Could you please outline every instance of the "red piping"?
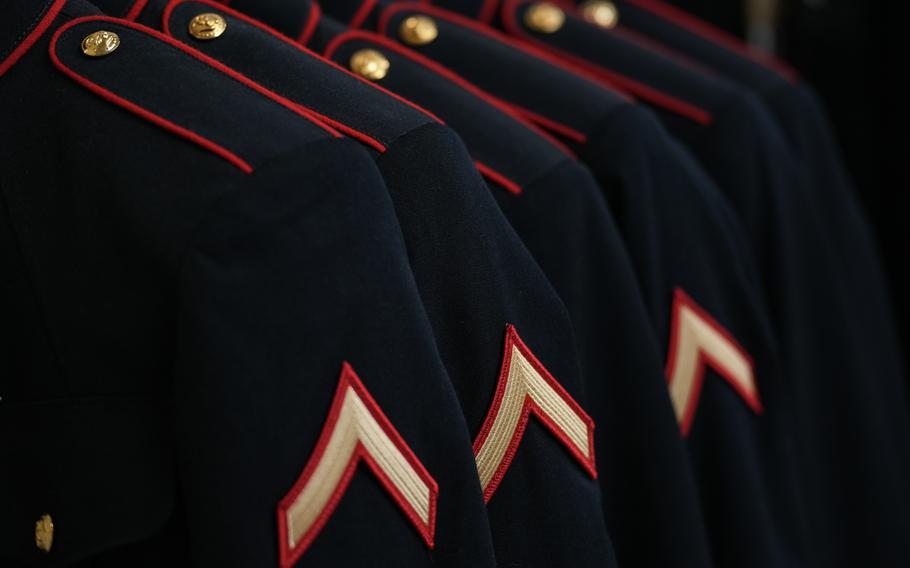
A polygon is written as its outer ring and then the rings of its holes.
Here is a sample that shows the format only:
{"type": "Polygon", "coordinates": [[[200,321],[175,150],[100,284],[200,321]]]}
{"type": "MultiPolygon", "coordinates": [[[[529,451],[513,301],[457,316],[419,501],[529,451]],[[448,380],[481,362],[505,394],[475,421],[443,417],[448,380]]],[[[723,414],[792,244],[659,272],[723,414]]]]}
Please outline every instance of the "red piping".
{"type": "Polygon", "coordinates": [[[752,50],[738,38],[667,3],[650,0],[624,0],[624,2],[660,17],[705,39],[709,40],[754,62],[778,73],[791,82],[798,82],[798,74],[792,67],[772,56],[752,50]]]}
{"type": "Polygon", "coordinates": [[[54,65],[62,72],[84,87],[111,102],[166,130],[174,133],[223,158],[237,167],[246,174],[252,173],[253,169],[249,164],[237,155],[218,144],[196,133],[178,125],[128,100],[121,97],[80,75],[62,63],[56,53],[56,44],[61,34],[66,30],[80,23],[87,21],[118,21],[113,18],[98,16],[88,16],[71,21],[57,29],[51,40],[49,54],[54,65]]]}
{"type": "Polygon", "coordinates": [[[28,34],[12,51],[3,61],[0,61],[0,76],[2,76],[31,48],[50,26],[67,0],[55,0],[50,6],[35,27],[28,34]]]}
{"type": "Polygon", "coordinates": [[[601,79],[593,76],[585,70],[571,65],[550,53],[527,42],[523,42],[477,22],[455,13],[444,10],[435,6],[419,3],[398,3],[388,6],[379,19],[378,28],[382,34],[388,35],[386,28],[392,15],[402,10],[412,10],[429,14],[458,26],[466,28],[519,51],[531,57],[542,60],[566,72],[587,80],[603,88],[607,89],[618,97],[631,102],[630,98],[611,85],[604,85],[601,79]]]}
{"type": "MultiPolygon", "coordinates": [[[[414,109],[442,125],[443,121],[424,108],[390,91],[379,85],[373,83],[328,59],[287,37],[263,23],[235,10],[208,0],[192,0],[213,6],[238,19],[256,27],[309,56],[347,75],[372,88],[377,90],[414,109]]],[[[385,146],[367,134],[357,130],[346,124],[336,122],[335,123],[353,138],[357,139],[381,152],[385,152],[385,146]]],[[[166,8],[163,17],[163,25],[165,33],[169,33],[168,16],[178,3],[191,0],[173,0],[166,8]]]]}
{"type": "Polygon", "coordinates": [[[498,0],[483,0],[483,3],[478,15],[478,20],[486,24],[490,24],[494,19],[498,5],[498,0]]]}
{"type": "Polygon", "coordinates": [[[381,45],[427,68],[487,103],[512,118],[522,125],[549,142],[562,152],[571,157],[575,157],[574,153],[566,146],[548,134],[527,121],[508,104],[463,78],[447,68],[415,51],[406,48],[384,36],[362,31],[349,31],[341,34],[332,41],[337,42],[335,49],[343,43],[352,39],[360,39],[381,45]]]}
{"type": "MultiPolygon", "coordinates": [[[[671,48],[650,37],[630,28],[619,25],[612,29],[604,31],[615,35],[631,43],[639,45],[662,56],[676,63],[681,66],[686,67],[703,74],[711,76],[717,76],[717,72],[703,63],[671,48]]],[[[575,11],[578,18],[583,19],[579,9],[575,11]]]]}
{"type": "Polygon", "coordinates": [[[519,195],[522,193],[522,189],[519,184],[511,180],[496,170],[477,160],[474,161],[476,169],[480,172],[482,176],[497,184],[510,193],[515,195],[519,195]]]}
{"type": "MultiPolygon", "coordinates": [[[[385,152],[386,146],[371,136],[348,125],[325,115],[302,104],[288,99],[256,83],[252,83],[260,89],[269,93],[281,100],[284,105],[301,111],[374,149],[381,153],[385,152]]],[[[162,25],[165,33],[169,36],[173,35],[170,30],[170,17],[174,9],[180,4],[187,2],[193,2],[208,5],[241,20],[266,30],[264,25],[225,6],[220,5],[216,2],[208,0],[172,0],[166,7],[162,16],[163,20],[162,25]]],[[[305,49],[277,32],[273,32],[275,36],[298,49],[305,49]]]]}
{"type": "Polygon", "coordinates": [[[529,121],[535,123],[548,130],[575,142],[581,144],[587,143],[587,136],[581,132],[564,124],[519,106],[513,104],[512,107],[529,121]]]}
{"type": "Polygon", "coordinates": [[[516,11],[518,4],[524,0],[506,0],[503,6],[503,25],[508,32],[523,39],[541,46],[605,82],[620,86],[640,99],[690,119],[700,124],[707,125],[712,122],[712,117],[709,112],[697,106],[684,101],[616,72],[611,71],[565,51],[546,44],[524,30],[516,21],[516,11]]]}
{"type": "Polygon", "coordinates": [[[147,4],[148,0],[137,0],[132,6],[124,17],[124,19],[131,21],[135,21],[139,16],[147,4]]]}
{"type": "Polygon", "coordinates": [[[307,21],[297,39],[297,42],[302,45],[307,44],[315,31],[321,16],[321,9],[319,5],[316,1],[310,1],[310,10],[307,21]]]}
{"type": "Polygon", "coordinates": [[[360,28],[378,2],[378,0],[364,0],[351,19],[349,23],[349,26],[354,29],[360,28]]]}

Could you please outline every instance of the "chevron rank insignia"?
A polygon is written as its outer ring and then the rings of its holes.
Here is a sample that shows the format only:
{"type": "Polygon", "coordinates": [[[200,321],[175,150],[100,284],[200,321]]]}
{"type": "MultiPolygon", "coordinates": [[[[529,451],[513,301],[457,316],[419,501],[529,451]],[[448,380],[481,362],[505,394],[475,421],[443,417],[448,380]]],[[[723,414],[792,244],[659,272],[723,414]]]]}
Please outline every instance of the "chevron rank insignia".
{"type": "Polygon", "coordinates": [[[311,456],[298,480],[278,505],[278,517],[280,564],[282,568],[291,568],[303,554],[331,516],[353,477],[357,465],[362,461],[370,469],[413,525],[428,547],[433,548],[438,490],[437,484],[411,450],[367,390],[350,365],[344,362],[336,393],[329,410],[328,417],[311,456]]]}
{"type": "Polygon", "coordinates": [[[534,415],[564,446],[592,478],[598,477],[594,459],[593,421],[534,355],[519,336],[514,326],[508,324],[502,366],[493,400],[480,432],[474,442],[474,452],[485,501],[489,502],[510,465],[524,434],[530,415],[534,415]]]}
{"type": "Polygon", "coordinates": [[[670,339],[666,371],[671,399],[683,435],[689,435],[700,396],[705,370],[708,365],[722,377],[755,413],[759,414],[763,411],[755,381],[753,361],[727,330],[723,327],[681,289],[676,289],[674,293],[670,339]]]}

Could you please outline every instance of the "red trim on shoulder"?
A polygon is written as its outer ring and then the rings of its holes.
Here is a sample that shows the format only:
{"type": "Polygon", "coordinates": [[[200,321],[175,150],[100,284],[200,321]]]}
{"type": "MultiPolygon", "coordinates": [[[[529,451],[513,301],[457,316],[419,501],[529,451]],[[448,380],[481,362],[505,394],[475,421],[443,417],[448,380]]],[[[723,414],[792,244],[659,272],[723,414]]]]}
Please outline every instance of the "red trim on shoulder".
{"type": "Polygon", "coordinates": [[[360,461],[365,463],[416,529],[428,548],[433,549],[439,488],[437,483],[379,406],[349,363],[344,361],[336,390],[326,420],[315,447],[301,474],[288,493],[280,501],[276,510],[279,538],[279,565],[283,568],[292,568],[316,538],[333,513],[347,489],[360,461]],[[288,524],[287,512],[306,487],[312,476],[323,459],[334,459],[347,456],[326,456],[325,452],[335,430],[349,389],[353,391],[367,409],[370,415],[378,424],[430,491],[428,515],[429,522],[425,524],[383,468],[359,439],[332,494],[309,529],[292,548],[289,542],[290,528],[288,524]]]}
{"type": "Polygon", "coordinates": [[[306,45],[311,38],[316,29],[321,17],[321,7],[315,0],[311,0],[310,5],[310,10],[307,21],[296,40],[300,45],[306,45]]]}
{"type": "Polygon", "coordinates": [[[485,24],[490,24],[495,17],[497,9],[499,5],[499,0],[483,0],[481,8],[478,14],[478,20],[485,24]]]}
{"type": "Polygon", "coordinates": [[[8,70],[14,66],[48,29],[67,0],[55,0],[48,8],[45,13],[31,30],[25,37],[10,53],[4,60],[0,61],[0,76],[3,76],[8,70]]]}
{"type": "Polygon", "coordinates": [[[700,124],[707,125],[712,122],[712,116],[708,111],[619,73],[607,69],[561,49],[549,45],[525,31],[523,27],[518,23],[516,16],[518,5],[525,0],[504,0],[502,18],[504,27],[508,32],[521,39],[539,46],[553,53],[573,65],[584,70],[591,76],[606,84],[620,87],[639,99],[689,119],[700,124]]]}
{"type": "Polygon", "coordinates": [[[289,109],[321,128],[335,137],[342,137],[340,133],[315,118],[313,114],[303,107],[295,104],[254,82],[243,75],[200,52],[156,30],[140,24],[117,18],[97,15],[79,18],[78,22],[91,20],[112,22],[151,36],[191,56],[209,66],[225,74],[246,86],[289,109]]]}
{"type": "Polygon", "coordinates": [[[381,33],[388,35],[387,25],[391,16],[400,11],[413,10],[432,15],[437,18],[486,36],[492,40],[500,43],[534,58],[539,59],[564,71],[597,85],[600,88],[608,90],[614,95],[631,103],[632,99],[612,85],[604,84],[602,80],[583,69],[572,65],[547,51],[513,37],[506,35],[501,32],[483,24],[469,19],[459,14],[442,9],[435,6],[414,2],[406,2],[393,4],[387,7],[380,18],[377,28],[381,33]]]}
{"type": "Polygon", "coordinates": [[[56,53],[56,45],[60,35],[66,30],[73,26],[86,21],[118,21],[113,18],[98,16],[89,16],[73,20],[62,26],[56,31],[51,40],[49,54],[54,65],[62,72],[84,87],[105,99],[168,131],[172,132],[217,155],[234,165],[247,174],[252,173],[253,169],[249,164],[237,155],[218,144],[192,131],[178,125],[102,87],[79,74],[62,63],[56,53]]]}
{"type": "Polygon", "coordinates": [[[505,175],[477,160],[474,161],[476,169],[480,172],[483,177],[500,186],[507,191],[515,195],[519,195],[522,193],[522,189],[520,185],[506,177],[505,175]]]}
{"type": "Polygon", "coordinates": [[[705,39],[709,40],[722,47],[776,72],[789,81],[795,83],[799,81],[799,75],[791,66],[771,55],[753,50],[740,39],[715,26],[665,2],[653,0],[622,0],[626,3],[653,14],[705,39]]]}
{"type": "Polygon", "coordinates": [[[139,16],[147,4],[148,0],[136,0],[127,13],[123,18],[130,21],[135,21],[139,16]]]}
{"type": "MultiPolygon", "coordinates": [[[[689,68],[693,71],[710,76],[718,76],[717,71],[698,61],[650,37],[630,28],[619,25],[609,30],[604,30],[605,33],[611,33],[629,42],[640,46],[656,53],[667,59],[671,60],[678,65],[689,68]]],[[[576,13],[577,17],[582,18],[580,9],[576,9],[576,13]]]]}
{"type": "Polygon", "coordinates": [[[335,49],[347,40],[360,39],[381,45],[408,59],[430,70],[482,100],[508,116],[547,141],[565,154],[574,158],[575,154],[565,145],[531,123],[526,120],[507,103],[471,83],[451,70],[413,50],[411,50],[384,36],[358,30],[345,32],[334,38],[332,42],[337,42],[335,49]],[[343,40],[338,38],[344,36],[343,40]]]}
{"type": "MultiPolygon", "coordinates": [[[[331,67],[385,94],[427,116],[442,125],[443,121],[424,108],[378,85],[373,83],[311,50],[263,23],[238,11],[209,0],[172,0],[165,9],[163,16],[163,27],[166,33],[170,34],[169,27],[169,16],[177,4],[187,1],[201,2],[217,8],[229,15],[258,28],[279,40],[331,67]]],[[[349,125],[331,119],[331,124],[349,136],[375,149],[381,153],[387,149],[382,143],[365,133],[349,125]]],[[[323,120],[328,119],[324,115],[317,113],[311,109],[306,110],[319,116],[323,120]]]]}
{"type": "Polygon", "coordinates": [[[531,122],[541,127],[567,139],[580,144],[586,144],[588,139],[587,135],[567,125],[529,110],[523,107],[512,104],[512,108],[531,122]]]}
{"type": "Polygon", "coordinates": [[[378,0],[363,0],[360,6],[352,17],[349,23],[349,26],[354,29],[359,29],[377,4],[378,0]]]}
{"type": "MultiPolygon", "coordinates": [[[[166,7],[162,16],[162,25],[165,35],[174,36],[170,30],[169,19],[174,9],[180,4],[190,2],[205,4],[217,9],[231,16],[264,30],[299,50],[309,51],[278,32],[271,29],[250,17],[211,0],[171,0],[166,7]]],[[[384,144],[365,133],[335,119],[329,117],[304,105],[288,99],[277,94],[272,93],[286,102],[285,106],[291,105],[350,137],[355,139],[381,153],[385,152],[386,148],[384,144]]],[[[263,90],[269,89],[256,83],[263,90]]],[[[308,52],[312,55],[320,59],[315,53],[308,52]]]]}

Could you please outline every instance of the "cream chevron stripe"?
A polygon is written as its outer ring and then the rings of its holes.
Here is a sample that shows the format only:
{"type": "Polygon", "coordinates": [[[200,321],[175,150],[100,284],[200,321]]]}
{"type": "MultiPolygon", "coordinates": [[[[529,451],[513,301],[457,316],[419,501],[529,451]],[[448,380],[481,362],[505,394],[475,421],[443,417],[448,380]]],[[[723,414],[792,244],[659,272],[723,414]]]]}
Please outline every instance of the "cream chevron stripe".
{"type": "Polygon", "coordinates": [[[706,366],[710,366],[737,392],[754,412],[761,413],[763,409],[760,401],[755,379],[753,362],[750,357],[729,332],[681,290],[676,289],[674,295],[670,341],[666,371],[672,404],[683,434],[689,434],[698,404],[706,366]]]}
{"type": "Polygon", "coordinates": [[[591,477],[596,478],[593,439],[594,422],[525,345],[512,325],[507,325],[503,361],[494,398],[483,425],[474,443],[475,458],[485,501],[489,501],[506,472],[522,439],[529,417],[533,413],[581,464],[591,477]]]}
{"type": "Polygon", "coordinates": [[[370,395],[350,365],[345,362],[327,420],[313,452],[297,482],[279,504],[278,509],[280,563],[283,568],[290,568],[306,550],[328,520],[348,486],[358,463],[362,460],[374,473],[415,527],[429,548],[433,547],[438,486],[416,457],[370,395]]]}

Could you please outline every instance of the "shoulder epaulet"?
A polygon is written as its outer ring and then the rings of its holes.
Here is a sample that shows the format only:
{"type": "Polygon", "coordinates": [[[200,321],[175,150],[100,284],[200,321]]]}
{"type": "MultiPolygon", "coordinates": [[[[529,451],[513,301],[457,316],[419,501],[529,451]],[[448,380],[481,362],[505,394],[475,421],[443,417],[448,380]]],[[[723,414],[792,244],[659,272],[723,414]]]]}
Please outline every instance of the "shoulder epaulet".
{"type": "MultiPolygon", "coordinates": [[[[605,64],[603,60],[607,56],[611,62],[620,55],[636,68],[649,71],[666,83],[671,79],[684,78],[686,72],[693,71],[673,60],[625,38],[607,33],[601,28],[589,23],[571,11],[564,13],[564,23],[557,29],[545,32],[528,24],[526,14],[535,7],[529,0],[504,0],[501,11],[501,20],[505,29],[509,34],[549,51],[591,76],[607,84],[617,86],[635,97],[667,112],[703,125],[712,124],[713,117],[697,95],[686,99],[649,84],[605,64]]],[[[707,96],[711,97],[717,94],[708,89],[707,96]]],[[[681,81],[684,86],[692,83],[681,81]]]]}
{"type": "Polygon", "coordinates": [[[106,100],[225,159],[247,173],[269,158],[316,140],[341,136],[338,132],[316,119],[308,110],[286,100],[203,54],[154,30],[129,21],[105,16],[88,16],[75,19],[58,28],[50,42],[50,57],[56,67],[79,84],[106,100]]]}
{"type": "Polygon", "coordinates": [[[325,59],[258,21],[212,0],[172,0],[164,10],[162,28],[166,34],[177,41],[191,44],[220,62],[244,74],[265,87],[298,104],[306,106],[321,119],[344,134],[358,140],[381,153],[396,139],[422,125],[441,121],[427,111],[325,59]],[[189,23],[197,14],[213,12],[224,19],[228,32],[212,41],[198,42],[189,33],[189,23]]]}
{"type": "Polygon", "coordinates": [[[384,80],[388,88],[432,110],[444,119],[463,139],[479,171],[489,180],[509,191],[517,194],[549,170],[573,155],[564,145],[525,121],[508,106],[444,67],[382,36],[362,31],[349,31],[335,37],[326,50],[326,56],[340,62],[347,61],[360,50],[369,49],[377,51],[390,62],[389,73],[384,80]]]}

